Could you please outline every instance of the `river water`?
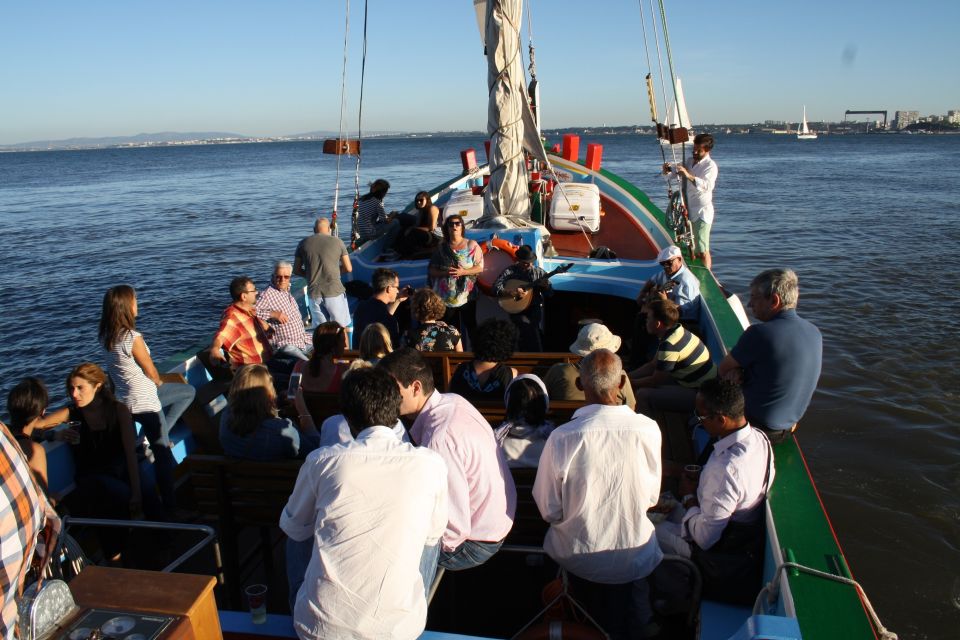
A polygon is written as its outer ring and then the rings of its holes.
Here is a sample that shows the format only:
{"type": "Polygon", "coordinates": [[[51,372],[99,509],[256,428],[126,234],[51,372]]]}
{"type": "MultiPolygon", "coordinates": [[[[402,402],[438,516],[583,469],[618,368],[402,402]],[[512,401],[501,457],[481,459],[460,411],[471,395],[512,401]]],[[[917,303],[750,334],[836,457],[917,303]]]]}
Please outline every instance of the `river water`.
{"type": "MultiPolygon", "coordinates": [[[[885,624],[905,638],[955,638],[960,622],[960,459],[958,352],[960,211],[960,136],[829,136],[801,143],[792,136],[718,136],[714,156],[719,166],[713,246],[715,272],[728,288],[744,295],[754,274],[773,265],[795,268],[801,281],[800,313],[817,324],[824,334],[824,374],[798,435],[855,577],[862,581],[885,624]]],[[[158,362],[194,344],[208,342],[229,299],[228,282],[233,275],[248,274],[265,287],[274,259],[290,258],[318,212],[331,210],[336,171],[334,156],[323,156],[319,143],[277,143],[158,148],[0,154],[0,402],[19,377],[39,374],[61,399],[65,374],[83,359],[102,360],[95,335],[103,291],[118,283],[130,283],[139,291],[140,327],[158,362]]],[[[394,184],[386,208],[402,208],[417,190],[438,185],[459,171],[458,151],[474,145],[482,153],[482,138],[431,138],[365,141],[362,185],[380,176],[394,184]]],[[[583,136],[604,145],[604,166],[639,185],[662,207],[666,196],[657,172],[661,151],[649,136],[583,136]]],[[[354,171],[352,161],[341,165],[341,211],[349,212],[354,171]]]]}

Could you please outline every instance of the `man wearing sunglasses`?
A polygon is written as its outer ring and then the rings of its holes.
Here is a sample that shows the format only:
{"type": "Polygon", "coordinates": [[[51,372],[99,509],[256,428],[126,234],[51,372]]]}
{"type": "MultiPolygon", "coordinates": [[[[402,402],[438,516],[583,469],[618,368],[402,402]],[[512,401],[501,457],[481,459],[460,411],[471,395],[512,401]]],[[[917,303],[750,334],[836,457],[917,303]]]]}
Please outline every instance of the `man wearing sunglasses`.
{"type": "Polygon", "coordinates": [[[636,318],[630,356],[630,367],[635,368],[645,364],[652,356],[657,340],[646,328],[647,319],[645,305],[657,299],[673,301],[680,309],[680,322],[694,329],[698,324],[700,308],[700,285],[698,280],[686,266],[680,248],[672,245],[661,250],[657,257],[657,261],[662,269],[649,278],[637,297],[637,303],[642,308],[636,318]]]}
{"type": "Polygon", "coordinates": [[[308,360],[309,339],[304,329],[304,323],[299,306],[290,292],[293,267],[288,261],[279,261],[275,264],[270,286],[266,288],[258,298],[256,304],[256,315],[275,329],[269,336],[271,346],[275,354],[288,356],[303,360],[308,360]]]}

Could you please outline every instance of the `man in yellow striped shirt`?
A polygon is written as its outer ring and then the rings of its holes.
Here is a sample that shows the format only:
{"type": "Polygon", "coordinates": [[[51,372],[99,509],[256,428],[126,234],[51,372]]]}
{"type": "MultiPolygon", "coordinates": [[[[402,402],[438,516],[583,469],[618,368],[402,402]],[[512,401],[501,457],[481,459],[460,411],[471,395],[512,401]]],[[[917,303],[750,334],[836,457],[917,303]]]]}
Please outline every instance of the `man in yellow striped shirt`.
{"type": "Polygon", "coordinates": [[[704,381],[714,378],[717,372],[706,346],[697,336],[683,327],[679,322],[679,307],[673,301],[660,299],[647,304],[647,331],[659,339],[658,350],[653,359],[630,373],[629,377],[635,391],[638,412],[650,416],[656,411],[688,412],[693,410],[697,390],[704,381]]]}

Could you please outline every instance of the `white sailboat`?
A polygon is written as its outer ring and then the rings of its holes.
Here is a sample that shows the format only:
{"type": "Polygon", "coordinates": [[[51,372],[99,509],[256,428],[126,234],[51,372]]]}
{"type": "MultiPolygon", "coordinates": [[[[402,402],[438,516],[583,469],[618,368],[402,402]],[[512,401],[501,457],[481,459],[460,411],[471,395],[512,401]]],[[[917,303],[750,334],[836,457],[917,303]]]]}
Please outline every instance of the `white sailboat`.
{"type": "Polygon", "coordinates": [[[797,140],[804,140],[817,139],[817,133],[810,131],[806,117],[805,104],[803,110],[803,116],[802,123],[798,125],[797,134],[797,140]]]}

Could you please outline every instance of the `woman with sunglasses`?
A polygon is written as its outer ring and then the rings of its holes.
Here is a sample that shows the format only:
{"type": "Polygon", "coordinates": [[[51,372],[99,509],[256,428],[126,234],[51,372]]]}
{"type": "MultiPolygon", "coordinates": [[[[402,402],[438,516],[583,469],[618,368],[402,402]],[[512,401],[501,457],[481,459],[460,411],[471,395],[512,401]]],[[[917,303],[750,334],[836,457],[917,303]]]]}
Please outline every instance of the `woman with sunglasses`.
{"type": "Polygon", "coordinates": [[[469,340],[476,324],[476,295],[475,290],[477,277],[483,270],[483,253],[479,244],[466,238],[463,218],[455,214],[445,218],[442,228],[444,240],[430,260],[428,271],[432,287],[443,301],[447,308],[444,318],[445,322],[466,332],[469,340]]]}

